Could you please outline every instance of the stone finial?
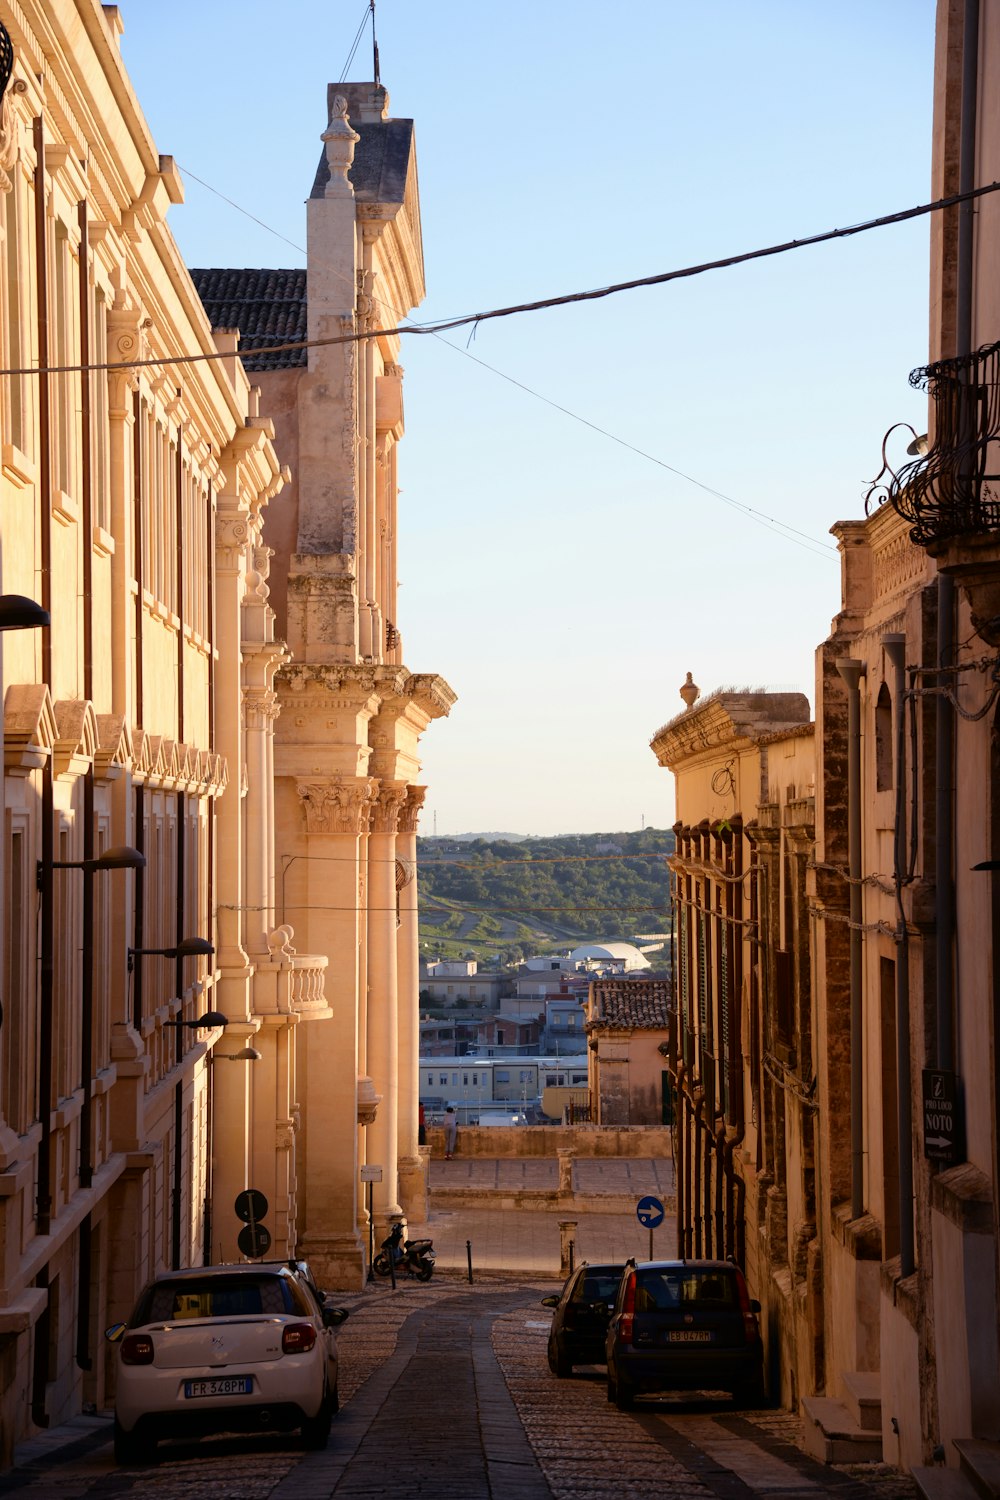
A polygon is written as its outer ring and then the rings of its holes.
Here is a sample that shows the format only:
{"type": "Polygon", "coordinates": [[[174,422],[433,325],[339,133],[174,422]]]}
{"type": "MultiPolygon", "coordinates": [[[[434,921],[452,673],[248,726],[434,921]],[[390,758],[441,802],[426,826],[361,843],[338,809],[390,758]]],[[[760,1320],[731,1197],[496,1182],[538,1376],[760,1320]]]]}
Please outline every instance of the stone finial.
{"type": "Polygon", "coordinates": [[[348,100],[339,94],[334,97],[331,109],[329,126],[321,138],[325,145],[327,162],[330,175],[323,195],[327,198],[342,198],[354,196],[353,188],[347,175],[353,163],[354,151],[360,137],[352,128],[348,120],[348,100]]]}
{"type": "Polygon", "coordinates": [[[680,687],[679,692],[683,700],[688,711],[692,709],[700,694],[700,688],[693,681],[692,673],[689,671],[686,675],[685,683],[680,687]]]}

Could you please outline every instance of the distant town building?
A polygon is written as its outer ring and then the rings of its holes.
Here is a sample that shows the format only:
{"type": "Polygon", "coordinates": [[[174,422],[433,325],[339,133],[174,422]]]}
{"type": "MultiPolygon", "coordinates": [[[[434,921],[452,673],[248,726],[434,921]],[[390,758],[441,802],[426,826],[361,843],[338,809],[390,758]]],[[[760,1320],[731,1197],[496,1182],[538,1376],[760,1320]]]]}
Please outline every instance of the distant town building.
{"type": "Polygon", "coordinates": [[[588,1044],[589,1084],[594,1123],[602,1125],[659,1125],[671,1119],[671,1088],[665,1062],[659,1048],[667,1042],[670,1013],[670,987],[663,981],[621,978],[596,980],[590,984],[585,1029],[588,1044]]]}

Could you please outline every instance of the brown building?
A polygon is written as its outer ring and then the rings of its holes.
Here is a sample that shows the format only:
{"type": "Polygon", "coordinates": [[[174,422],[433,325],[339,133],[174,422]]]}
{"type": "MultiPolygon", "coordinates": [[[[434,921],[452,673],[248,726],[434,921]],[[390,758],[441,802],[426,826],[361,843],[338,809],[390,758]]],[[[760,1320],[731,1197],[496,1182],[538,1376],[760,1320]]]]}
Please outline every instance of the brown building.
{"type": "Polygon", "coordinates": [[[660,1049],[669,1034],[670,984],[665,981],[626,978],[591,981],[589,988],[584,1029],[587,1039],[589,1084],[593,1122],[599,1125],[661,1125],[670,1119],[670,1091],[660,1049]]]}

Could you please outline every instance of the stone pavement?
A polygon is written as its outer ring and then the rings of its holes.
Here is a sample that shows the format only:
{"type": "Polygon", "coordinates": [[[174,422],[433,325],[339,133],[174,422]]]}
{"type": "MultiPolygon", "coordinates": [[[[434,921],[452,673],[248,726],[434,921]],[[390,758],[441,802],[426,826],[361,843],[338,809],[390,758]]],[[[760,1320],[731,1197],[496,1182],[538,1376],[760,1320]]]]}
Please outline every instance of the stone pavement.
{"type": "MultiPolygon", "coordinates": [[[[458,1160],[431,1163],[431,1189],[462,1174],[482,1191],[482,1206],[445,1213],[432,1205],[428,1229],[435,1240],[439,1267],[431,1283],[373,1281],[361,1292],[336,1297],[352,1313],[339,1335],[341,1409],[325,1453],[303,1454],[295,1437],[221,1437],[196,1443],[161,1443],[155,1464],[119,1470],[112,1461],[110,1412],[81,1417],[18,1447],[14,1469],[0,1478],[0,1497],[17,1492],[25,1500],[107,1500],[134,1491],[145,1500],[354,1500],[375,1495],[394,1500],[706,1500],[817,1500],[829,1493],[841,1500],[915,1500],[911,1481],[882,1465],[825,1468],[803,1452],[798,1417],[782,1412],[735,1413],[730,1399],[648,1399],[626,1414],[607,1403],[604,1371],[596,1368],[559,1381],[546,1367],[546,1341],[551,1319],[540,1298],[558,1287],[560,1211],[490,1207],[517,1185],[549,1185],[559,1175],[556,1161],[487,1162],[458,1160]],[[473,1247],[473,1284],[467,1283],[466,1239],[473,1247]]],[[[574,1163],[576,1202],[585,1194],[672,1195],[671,1163],[599,1160],[574,1163]]],[[[650,1238],[632,1213],[578,1213],[575,1253],[592,1261],[648,1255],[650,1238]]],[[[673,1254],[674,1226],[670,1216],[654,1235],[655,1254],[673,1254]]]]}
{"type": "Polygon", "coordinates": [[[539,1300],[555,1283],[484,1276],[472,1286],[446,1274],[429,1283],[371,1284],[363,1293],[342,1299],[352,1312],[340,1336],[342,1409],[325,1452],[303,1455],[293,1437],[224,1438],[161,1445],[155,1465],[118,1470],[110,1454],[110,1416],[81,1418],[18,1449],[15,1470],[0,1479],[0,1496],[19,1493],[27,1500],[104,1500],[132,1492],[154,1500],[349,1500],[382,1495],[398,1500],[611,1500],[810,1500],[913,1500],[914,1487],[894,1471],[874,1465],[847,1470],[822,1467],[802,1451],[797,1417],[781,1412],[736,1413],[728,1399],[649,1400],[626,1414],[608,1404],[602,1370],[580,1371],[571,1379],[557,1380],[544,1361],[549,1317],[539,1300]]]}

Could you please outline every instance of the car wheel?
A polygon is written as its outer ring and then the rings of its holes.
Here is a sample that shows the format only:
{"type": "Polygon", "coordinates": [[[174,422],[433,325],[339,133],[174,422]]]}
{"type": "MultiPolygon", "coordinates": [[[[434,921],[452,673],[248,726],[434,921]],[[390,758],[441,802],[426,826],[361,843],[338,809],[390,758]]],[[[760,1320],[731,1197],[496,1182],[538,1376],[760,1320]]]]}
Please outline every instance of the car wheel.
{"type": "Polygon", "coordinates": [[[548,1364],[552,1373],[559,1378],[566,1378],[572,1375],[573,1365],[558,1339],[554,1338],[549,1340],[548,1351],[548,1364]]]}
{"type": "Polygon", "coordinates": [[[634,1408],[635,1400],[635,1393],[634,1388],[619,1377],[616,1381],[613,1400],[618,1410],[629,1411],[634,1408]]]}
{"type": "Polygon", "coordinates": [[[137,1429],[127,1433],[120,1425],[116,1417],[114,1424],[113,1435],[114,1454],[115,1462],[121,1466],[131,1467],[152,1460],[155,1455],[156,1445],[156,1436],[139,1433],[137,1429]]]}
{"type": "Polygon", "coordinates": [[[762,1374],[758,1372],[735,1388],[733,1392],[734,1402],[736,1406],[742,1409],[758,1409],[766,1407],[767,1403],[766,1392],[762,1374]]]}
{"type": "Polygon", "coordinates": [[[330,1433],[333,1413],[332,1399],[325,1395],[316,1417],[304,1420],[301,1426],[301,1436],[303,1447],[310,1451],[321,1451],[326,1448],[330,1433]]]}

